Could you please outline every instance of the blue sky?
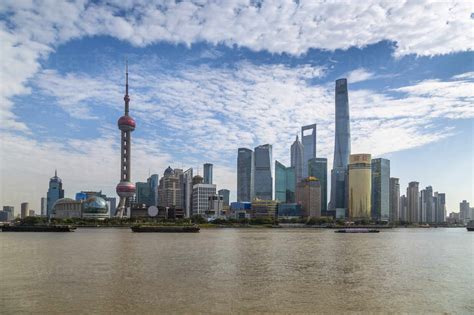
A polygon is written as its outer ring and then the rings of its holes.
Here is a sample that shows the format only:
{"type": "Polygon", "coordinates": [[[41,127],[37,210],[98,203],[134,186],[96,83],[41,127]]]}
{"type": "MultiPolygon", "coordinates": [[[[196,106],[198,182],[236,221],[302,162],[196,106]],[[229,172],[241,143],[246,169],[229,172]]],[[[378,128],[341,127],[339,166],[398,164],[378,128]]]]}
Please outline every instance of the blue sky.
{"type": "Polygon", "coordinates": [[[167,166],[202,168],[204,162],[214,163],[217,188],[228,188],[235,199],[237,148],[273,143],[273,157],[285,164],[289,164],[289,148],[301,125],[318,123],[318,155],[332,162],[334,126],[334,79],[348,77],[353,153],[369,153],[392,160],[392,176],[400,178],[402,194],[409,181],[419,181],[422,188],[432,184],[434,191],[447,192],[448,211],[458,211],[458,204],[463,198],[474,202],[473,187],[473,105],[474,90],[473,31],[472,7],[465,3],[381,3],[370,1],[341,9],[340,5],[301,1],[159,2],[47,2],[5,2],[0,5],[0,38],[2,42],[0,122],[1,204],[19,206],[20,202],[29,201],[34,209],[39,209],[39,199],[46,194],[48,180],[57,168],[69,197],[84,189],[102,190],[112,196],[119,177],[119,132],[115,123],[123,111],[124,59],[130,60],[131,115],[137,120],[137,130],[133,133],[132,176],[133,181],[144,181],[150,172],[161,174],[167,166]]]}

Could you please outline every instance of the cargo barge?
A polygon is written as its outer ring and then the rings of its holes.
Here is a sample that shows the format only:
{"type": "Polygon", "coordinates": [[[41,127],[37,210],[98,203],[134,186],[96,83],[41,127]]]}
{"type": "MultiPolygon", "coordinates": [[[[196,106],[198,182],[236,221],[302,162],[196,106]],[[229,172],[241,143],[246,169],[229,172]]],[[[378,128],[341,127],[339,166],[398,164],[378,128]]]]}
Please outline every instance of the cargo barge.
{"type": "Polygon", "coordinates": [[[467,225],[466,227],[467,231],[474,231],[474,220],[470,220],[467,225]]]}
{"type": "Polygon", "coordinates": [[[2,232],[73,232],[75,229],[75,227],[67,225],[6,225],[1,227],[2,232]]]}
{"type": "Polygon", "coordinates": [[[132,226],[131,228],[133,232],[137,232],[141,233],[145,232],[164,233],[196,233],[200,231],[200,227],[198,225],[178,226],[168,226],[164,225],[160,226],[149,226],[143,225],[145,226],[132,226]]]}
{"type": "Polygon", "coordinates": [[[335,233],[378,233],[381,231],[374,229],[356,228],[352,229],[340,229],[335,231],[335,233]]]}

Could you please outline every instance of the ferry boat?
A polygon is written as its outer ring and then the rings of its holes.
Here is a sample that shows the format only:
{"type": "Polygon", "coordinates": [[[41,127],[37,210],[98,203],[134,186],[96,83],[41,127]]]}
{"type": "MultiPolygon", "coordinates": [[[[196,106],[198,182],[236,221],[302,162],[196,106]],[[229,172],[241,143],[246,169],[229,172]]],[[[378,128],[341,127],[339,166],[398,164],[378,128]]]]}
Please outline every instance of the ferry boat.
{"type": "Polygon", "coordinates": [[[2,232],[72,232],[77,228],[67,225],[30,225],[19,224],[15,225],[5,225],[1,227],[2,232]]]}
{"type": "Polygon", "coordinates": [[[468,223],[466,229],[467,227],[467,231],[474,231],[474,220],[470,220],[468,223]]]}
{"type": "Polygon", "coordinates": [[[197,225],[172,226],[162,225],[158,226],[136,225],[137,226],[132,226],[131,229],[133,232],[137,232],[141,233],[145,232],[166,233],[196,233],[200,231],[200,227],[197,225]]]}
{"type": "Polygon", "coordinates": [[[349,228],[345,229],[339,229],[334,232],[336,233],[379,233],[379,230],[374,229],[360,228],[349,228]]]}

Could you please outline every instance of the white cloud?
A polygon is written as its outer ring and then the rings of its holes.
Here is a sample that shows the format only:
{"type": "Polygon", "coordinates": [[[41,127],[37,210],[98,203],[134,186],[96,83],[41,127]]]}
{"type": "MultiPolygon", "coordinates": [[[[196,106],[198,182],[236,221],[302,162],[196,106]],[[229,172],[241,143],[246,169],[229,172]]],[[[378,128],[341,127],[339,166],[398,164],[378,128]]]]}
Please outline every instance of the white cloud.
{"type": "Polygon", "coordinates": [[[344,75],[343,77],[346,77],[348,82],[350,83],[354,83],[364,81],[375,78],[374,73],[366,70],[367,69],[362,68],[358,68],[344,75]]]}

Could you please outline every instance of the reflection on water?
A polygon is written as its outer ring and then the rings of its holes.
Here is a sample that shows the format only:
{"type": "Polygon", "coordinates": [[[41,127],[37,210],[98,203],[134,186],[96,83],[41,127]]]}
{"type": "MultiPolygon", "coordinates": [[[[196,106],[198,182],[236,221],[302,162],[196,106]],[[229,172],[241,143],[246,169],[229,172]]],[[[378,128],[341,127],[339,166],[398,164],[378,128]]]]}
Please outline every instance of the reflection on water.
{"type": "Polygon", "coordinates": [[[399,229],[373,234],[339,234],[329,230],[287,229],[227,229],[203,230],[198,234],[135,234],[126,229],[79,229],[73,233],[0,233],[0,312],[8,314],[20,312],[49,313],[190,313],[268,312],[272,313],[321,312],[331,313],[342,312],[473,313],[474,309],[473,291],[474,233],[469,233],[464,229],[399,229]]]}

